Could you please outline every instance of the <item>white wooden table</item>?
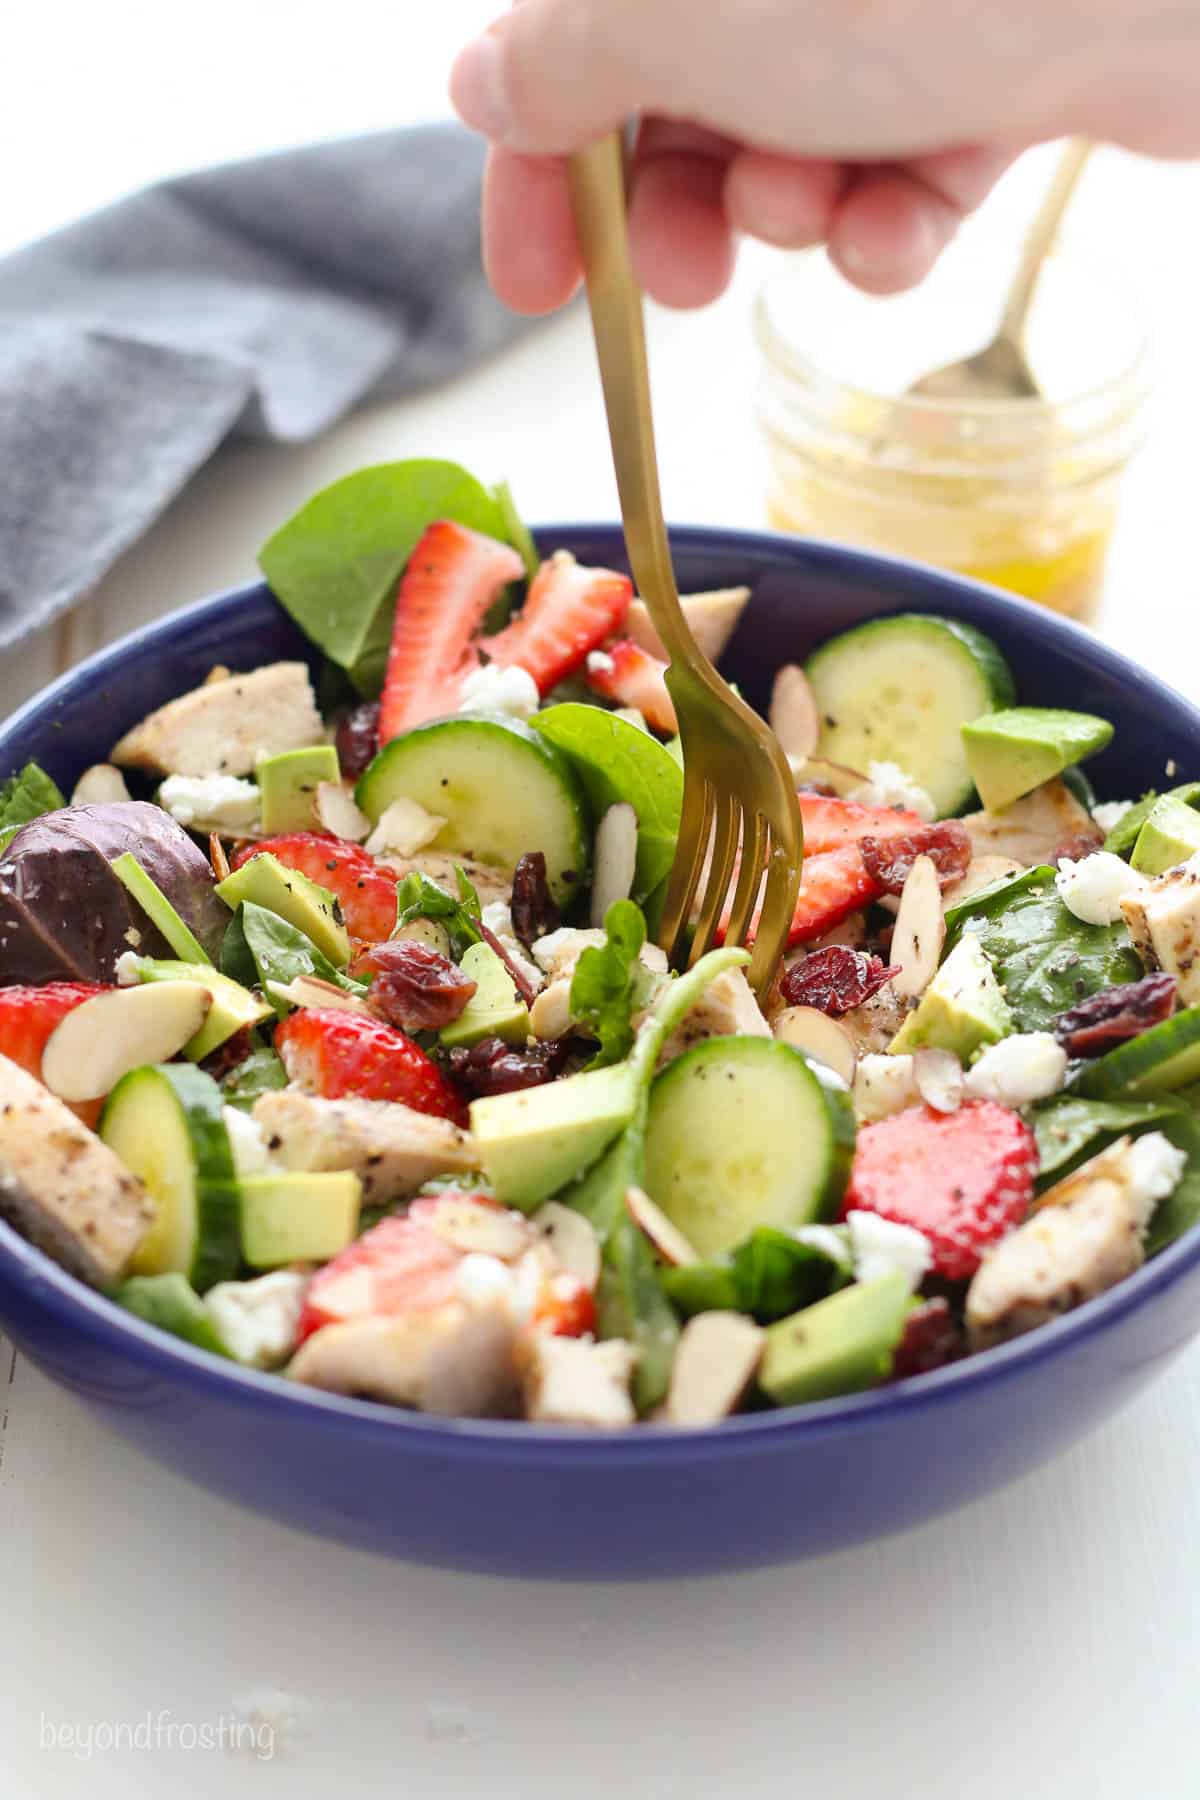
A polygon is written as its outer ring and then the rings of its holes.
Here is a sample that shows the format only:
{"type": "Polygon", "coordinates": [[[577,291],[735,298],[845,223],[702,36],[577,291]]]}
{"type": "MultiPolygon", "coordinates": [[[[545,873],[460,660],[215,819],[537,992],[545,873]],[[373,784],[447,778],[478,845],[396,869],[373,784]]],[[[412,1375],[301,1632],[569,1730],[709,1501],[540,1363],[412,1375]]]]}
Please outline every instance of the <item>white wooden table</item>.
{"type": "MultiPolygon", "coordinates": [[[[1200,1793],[1200,1549],[1200,1350],[1183,1359],[1142,1402],[1079,1450],[1007,1493],[905,1538],[775,1573],[636,1588],[507,1584],[397,1566],[291,1534],[195,1491],[128,1451],[35,1372],[0,1355],[0,1679],[1,1793],[16,1800],[116,1800],[133,1791],[177,1797],[384,1794],[415,1800],[488,1794],[498,1800],[604,1800],[616,1793],[723,1800],[742,1789],[846,1800],[1034,1797],[1062,1800],[1189,1800],[1200,1793]],[[241,1723],[241,1752],[204,1749],[241,1723]]],[[[460,0],[451,19],[414,24],[367,1],[242,5],[215,0],[201,30],[168,7],[70,4],[21,21],[0,130],[5,166],[22,172],[0,213],[0,249],[167,168],[437,111],[450,46],[491,7],[460,0]],[[365,49],[383,31],[391,54],[365,49]]],[[[77,648],[99,644],[198,594],[250,577],[261,538],[315,486],[372,458],[443,453],[510,480],[530,519],[613,515],[614,499],[583,319],[575,315],[437,395],[359,416],[308,450],[228,448],[107,580],[77,624],[77,648]]],[[[1184,687],[1197,682],[1194,423],[1200,368],[1190,337],[1200,310],[1200,173],[1103,157],[1080,201],[1079,231],[1103,243],[1111,224],[1126,262],[1139,260],[1161,351],[1179,365],[1157,408],[1151,443],[1131,478],[1102,627],[1111,638],[1184,687]]],[[[761,484],[749,414],[748,275],[728,301],[699,318],[655,317],[653,348],[670,513],[675,519],[760,524],[761,484]]],[[[53,634],[0,668],[0,711],[36,689],[53,669],[53,634]]],[[[1008,190],[1018,205],[1032,193],[1045,166],[1019,169],[1008,190]]]]}

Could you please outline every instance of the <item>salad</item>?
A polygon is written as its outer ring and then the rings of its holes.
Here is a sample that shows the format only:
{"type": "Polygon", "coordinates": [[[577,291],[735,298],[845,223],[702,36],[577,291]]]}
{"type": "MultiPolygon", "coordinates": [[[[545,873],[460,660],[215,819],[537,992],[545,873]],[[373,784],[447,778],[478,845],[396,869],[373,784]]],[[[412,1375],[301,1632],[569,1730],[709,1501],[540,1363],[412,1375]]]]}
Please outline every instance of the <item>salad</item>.
{"type": "MultiPolygon", "coordinates": [[[[750,990],[744,949],[721,945],[678,974],[653,942],[680,819],[684,766],[659,642],[625,575],[536,552],[509,496],[442,462],[365,469],[317,495],[263,547],[262,569],[313,647],[312,658],[210,675],[127,729],[66,797],[50,771],[29,764],[0,787],[0,1209],[35,1245],[141,1318],[207,1352],[300,1384],[441,1415],[506,1417],[597,1428],[711,1425],[739,1411],[802,1404],[919,1376],[1033,1330],[1121,1282],[1200,1218],[1200,783],[1098,805],[1081,766],[1113,737],[1103,718],[1019,704],[998,647],[961,622],[913,613],[869,620],[777,674],[769,716],[795,771],[807,849],[789,944],[766,994],[750,990]]],[[[694,635],[717,660],[743,619],[745,589],[687,597],[694,635]]]]}

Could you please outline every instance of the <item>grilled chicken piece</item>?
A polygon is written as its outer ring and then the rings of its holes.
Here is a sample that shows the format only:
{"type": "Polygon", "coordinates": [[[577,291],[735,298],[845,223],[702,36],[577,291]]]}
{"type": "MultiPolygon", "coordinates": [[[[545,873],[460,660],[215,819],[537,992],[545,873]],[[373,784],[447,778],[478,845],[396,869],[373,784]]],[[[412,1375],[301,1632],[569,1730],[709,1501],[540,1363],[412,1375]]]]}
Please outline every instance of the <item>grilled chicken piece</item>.
{"type": "Polygon", "coordinates": [[[217,774],[244,776],[253,774],[258,758],[320,743],[325,735],[306,665],[298,662],[282,662],[201,686],[156,710],[120,740],[111,753],[112,763],[163,773],[198,777],[217,774]]]}
{"type": "Polygon", "coordinates": [[[520,1411],[520,1389],[515,1360],[516,1327],[504,1307],[472,1308],[454,1301],[429,1310],[400,1316],[370,1317],[323,1327],[306,1340],[288,1368],[289,1376],[300,1382],[334,1392],[445,1415],[463,1417],[514,1416],[520,1411]]]}
{"type": "Polygon", "coordinates": [[[1025,868],[1044,864],[1053,865],[1063,853],[1079,858],[1102,844],[1104,835],[1089,814],[1058,777],[1042,785],[1012,805],[996,813],[978,812],[961,820],[971,837],[974,856],[994,855],[1010,858],[1025,868]]]}
{"type": "Polygon", "coordinates": [[[1180,1002],[1185,1006],[1200,1004],[1200,868],[1194,859],[1159,876],[1138,893],[1127,896],[1119,903],[1133,942],[1148,971],[1164,971],[1178,977],[1180,1002]]]}
{"type": "Polygon", "coordinates": [[[18,1065],[0,1055],[0,1210],[27,1238],[73,1274],[96,1287],[105,1287],[122,1278],[138,1244],[155,1217],[152,1203],[140,1180],[56,1097],[18,1065]]]}
{"type": "Polygon", "coordinates": [[[472,1136],[446,1119],[427,1115],[399,1103],[351,1098],[331,1100],[287,1089],[261,1095],[252,1115],[264,1134],[269,1151],[285,1168],[312,1172],[350,1170],[362,1178],[364,1206],[374,1206],[416,1193],[434,1175],[470,1172],[479,1166],[472,1136]]]}
{"type": "Polygon", "coordinates": [[[636,1358],[632,1346],[620,1338],[598,1343],[585,1339],[533,1333],[523,1343],[521,1353],[526,1415],[532,1421],[610,1428],[632,1425],[637,1417],[628,1390],[636,1358]]]}

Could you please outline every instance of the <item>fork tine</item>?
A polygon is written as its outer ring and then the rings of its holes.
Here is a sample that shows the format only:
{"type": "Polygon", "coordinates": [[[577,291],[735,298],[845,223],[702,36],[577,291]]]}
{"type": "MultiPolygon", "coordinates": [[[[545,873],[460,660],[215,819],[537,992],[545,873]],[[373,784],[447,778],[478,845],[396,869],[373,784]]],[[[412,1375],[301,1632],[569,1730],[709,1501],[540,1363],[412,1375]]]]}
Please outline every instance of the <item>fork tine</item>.
{"type": "Polygon", "coordinates": [[[748,980],[758,994],[764,993],[785,947],[794,912],[793,860],[773,834],[767,855],[767,878],[750,967],[747,971],[748,980]]]}
{"type": "Polygon", "coordinates": [[[755,902],[758,898],[764,876],[763,861],[767,844],[767,823],[762,814],[756,812],[751,821],[744,822],[740,870],[724,940],[727,945],[744,944],[755,902]]]}
{"type": "Polygon", "coordinates": [[[658,941],[673,966],[677,962],[682,940],[691,912],[696,889],[701,876],[711,831],[715,800],[713,786],[701,777],[686,779],[678,843],[658,932],[658,941]]]}
{"type": "Polygon", "coordinates": [[[736,854],[742,821],[741,809],[734,796],[728,793],[719,792],[715,795],[716,815],[710,865],[693,937],[689,965],[695,963],[712,945],[721,917],[736,854]]]}

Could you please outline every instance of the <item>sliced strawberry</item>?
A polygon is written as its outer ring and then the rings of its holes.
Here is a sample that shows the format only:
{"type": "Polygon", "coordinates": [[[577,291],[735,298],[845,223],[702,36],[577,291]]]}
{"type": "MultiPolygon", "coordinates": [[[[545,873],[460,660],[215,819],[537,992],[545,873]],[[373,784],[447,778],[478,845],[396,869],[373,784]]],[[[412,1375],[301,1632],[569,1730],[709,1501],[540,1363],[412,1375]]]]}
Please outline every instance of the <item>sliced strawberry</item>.
{"type": "MultiPolygon", "coordinates": [[[[42,1073],[42,1055],[50,1035],[67,1014],[106,989],[90,983],[57,982],[41,986],[16,986],[0,989],[0,1053],[40,1080],[42,1073]]],[[[104,1102],[86,1102],[71,1108],[84,1123],[95,1126],[104,1102]]]]}
{"type": "Polygon", "coordinates": [[[298,871],[335,896],[350,934],[362,943],[375,944],[389,938],[396,924],[398,874],[379,864],[362,847],[316,833],[296,832],[247,845],[234,856],[233,866],[235,870],[258,855],[269,852],[286,867],[298,871]]]}
{"type": "Polygon", "coordinates": [[[596,1306],[593,1292],[581,1278],[565,1271],[549,1277],[543,1282],[533,1309],[531,1322],[550,1335],[575,1337],[594,1332],[596,1324],[596,1306]]]}
{"type": "Polygon", "coordinates": [[[467,1121],[466,1105],[457,1089],[418,1045],[399,1030],[364,1014],[321,1008],[296,1011],[279,1025],[274,1040],[290,1080],[305,1091],[332,1099],[348,1097],[404,1103],[417,1111],[449,1119],[463,1126],[467,1121]]]}
{"type": "Polygon", "coordinates": [[[482,640],[482,647],[490,660],[504,667],[518,664],[530,673],[543,695],[582,665],[587,655],[622,628],[633,593],[629,578],[611,571],[580,566],[569,554],[561,553],[543,562],[532,582],[524,606],[514,620],[499,634],[482,640]]]}
{"type": "Polygon", "coordinates": [[[860,1129],[842,1214],[863,1209],[924,1232],[933,1246],[933,1272],[954,1281],[967,1279],[976,1271],[984,1251],[1023,1221],[1032,1199],[1039,1160],[1034,1135],[1017,1114],[993,1102],[972,1100],[947,1115],[922,1106],[860,1129]]]}
{"type": "Polygon", "coordinates": [[[805,854],[816,854],[858,842],[865,837],[884,839],[924,830],[923,822],[917,814],[903,809],[866,807],[853,801],[801,792],[798,797],[804,829],[805,854]]]}
{"type": "Polygon", "coordinates": [[[487,611],[506,585],[522,576],[523,564],[515,549],[447,520],[430,525],[413,552],[398,588],[392,641],[381,701],[379,740],[381,746],[423,721],[455,712],[463,677],[480,663],[472,641],[487,611]]]}
{"type": "Polygon", "coordinates": [[[607,660],[594,659],[595,666],[588,667],[587,680],[591,689],[620,706],[637,708],[654,729],[665,734],[674,734],[678,728],[674,706],[664,681],[668,664],[643,649],[631,640],[623,639],[609,646],[604,654],[607,660]]]}
{"type": "Polygon", "coordinates": [[[822,936],[850,914],[879,897],[880,887],[864,868],[860,854],[852,844],[806,857],[803,864],[802,881],[788,938],[789,946],[811,941],[822,936]]]}
{"type": "Polygon", "coordinates": [[[455,1297],[457,1272],[465,1254],[429,1225],[429,1217],[439,1204],[435,1198],[414,1200],[404,1216],[384,1219],[318,1271],[307,1291],[299,1326],[300,1341],[323,1326],[355,1318],[430,1310],[455,1297]]]}

